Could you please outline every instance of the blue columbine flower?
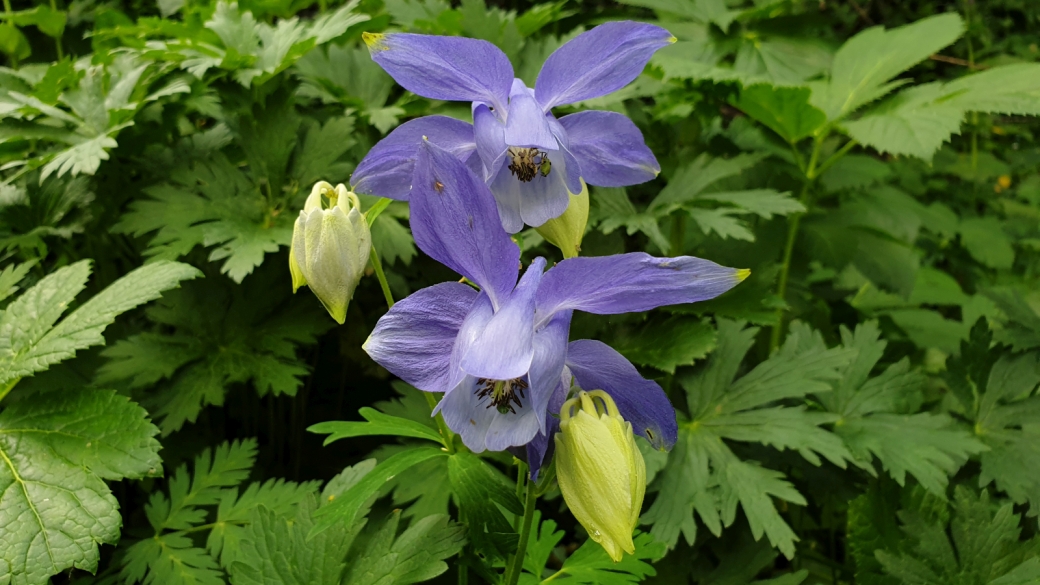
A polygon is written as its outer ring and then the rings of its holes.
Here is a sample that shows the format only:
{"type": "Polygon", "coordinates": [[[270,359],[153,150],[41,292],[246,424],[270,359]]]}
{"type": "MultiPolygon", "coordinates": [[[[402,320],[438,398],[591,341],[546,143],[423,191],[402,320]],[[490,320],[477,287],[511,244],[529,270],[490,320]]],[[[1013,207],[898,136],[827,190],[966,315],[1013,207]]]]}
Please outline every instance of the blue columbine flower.
{"type": "Polygon", "coordinates": [[[422,289],[394,305],[379,321],[363,347],[375,361],[420,390],[446,393],[438,407],[447,423],[472,451],[497,450],[528,445],[529,464],[537,470],[557,423],[547,412],[558,413],[573,379],[580,388],[606,390],[635,430],[660,448],[670,447],[677,438],[675,413],[659,385],[643,378],[626,359],[602,342],[585,340],[567,343],[573,310],[604,314],[645,311],[664,305],[711,299],[736,285],[748,273],[694,257],[656,258],[643,253],[565,259],[546,271],[546,260],[537,257],[518,280],[521,251],[500,226],[489,189],[454,154],[423,141],[417,155],[411,225],[415,241],[424,252],[480,287],[479,291],[461,282],[448,282],[422,289]]]}
{"type": "Polygon", "coordinates": [[[536,227],[562,214],[569,204],[569,194],[581,192],[581,179],[595,186],[620,187],[652,180],[661,169],[637,127],[624,115],[605,111],[585,111],[556,119],[551,108],[601,96],[622,88],[637,77],[655,51],[675,40],[667,30],[650,24],[624,21],[602,24],[566,43],[547,58],[532,89],[516,78],[507,56],[486,40],[398,33],[364,35],[373,58],[401,85],[416,94],[433,99],[472,102],[473,125],[444,116],[429,116],[410,121],[396,129],[371,150],[352,175],[353,191],[404,200],[409,198],[416,152],[423,137],[458,156],[492,188],[503,227],[514,234],[526,224],[536,227]]]}

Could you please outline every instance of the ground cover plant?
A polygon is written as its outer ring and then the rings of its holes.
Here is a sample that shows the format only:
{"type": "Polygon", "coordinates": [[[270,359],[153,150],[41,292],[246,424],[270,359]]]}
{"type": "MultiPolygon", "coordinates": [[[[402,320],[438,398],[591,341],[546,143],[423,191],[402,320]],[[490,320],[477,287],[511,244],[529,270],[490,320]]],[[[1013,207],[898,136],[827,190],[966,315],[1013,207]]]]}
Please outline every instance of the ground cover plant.
{"type": "Polygon", "coordinates": [[[6,0],[0,16],[0,502],[0,584],[402,585],[413,583],[1040,585],[1040,47],[1040,5],[1030,1],[564,0],[542,3],[488,0],[6,0]]]}

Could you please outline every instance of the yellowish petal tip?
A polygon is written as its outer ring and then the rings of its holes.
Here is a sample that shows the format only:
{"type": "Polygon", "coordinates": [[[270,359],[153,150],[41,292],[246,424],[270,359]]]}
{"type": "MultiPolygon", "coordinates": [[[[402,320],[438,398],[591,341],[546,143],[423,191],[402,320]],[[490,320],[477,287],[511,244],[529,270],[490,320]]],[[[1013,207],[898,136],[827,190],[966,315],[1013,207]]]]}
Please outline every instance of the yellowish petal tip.
{"type": "Polygon", "coordinates": [[[751,273],[751,269],[738,269],[736,272],[736,277],[738,282],[741,282],[747,278],[751,273]]]}
{"type": "MultiPolygon", "coordinates": [[[[677,42],[677,37],[673,36],[669,38],[668,41],[671,44],[677,42]]],[[[367,34],[366,32],[365,34],[367,34]]]]}
{"type": "Polygon", "coordinates": [[[383,41],[386,35],[381,33],[362,32],[362,39],[370,50],[385,50],[388,48],[383,41]]]}

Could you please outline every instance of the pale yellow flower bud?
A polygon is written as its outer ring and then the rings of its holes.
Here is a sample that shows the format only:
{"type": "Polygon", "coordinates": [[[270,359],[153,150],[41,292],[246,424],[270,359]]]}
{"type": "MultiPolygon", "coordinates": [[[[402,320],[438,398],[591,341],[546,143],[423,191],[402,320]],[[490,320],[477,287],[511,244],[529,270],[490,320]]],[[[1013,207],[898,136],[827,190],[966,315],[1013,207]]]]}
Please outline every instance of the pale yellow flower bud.
{"type": "Polygon", "coordinates": [[[535,229],[541,236],[561,250],[565,258],[575,257],[579,255],[580,247],[586,227],[589,214],[589,194],[587,186],[582,179],[582,191],[578,194],[571,194],[569,206],[561,216],[550,220],[535,229]]]}
{"type": "Polygon", "coordinates": [[[367,264],[371,250],[371,234],[365,218],[360,211],[360,203],[356,195],[340,184],[334,188],[328,182],[319,182],[313,188],[295,224],[290,254],[290,270],[292,275],[294,292],[301,286],[306,285],[311,289],[335,320],[342,325],[346,316],[346,309],[367,264]]]}
{"type": "Polygon", "coordinates": [[[561,430],[555,437],[557,478],[565,500],[572,514],[585,528],[592,539],[601,545],[615,562],[620,561],[624,552],[634,554],[633,532],[637,524],[645,492],[646,470],[643,458],[634,440],[631,424],[623,419],[611,397],[600,389],[590,392],[580,392],[578,397],[565,402],[561,410],[561,430]]]}

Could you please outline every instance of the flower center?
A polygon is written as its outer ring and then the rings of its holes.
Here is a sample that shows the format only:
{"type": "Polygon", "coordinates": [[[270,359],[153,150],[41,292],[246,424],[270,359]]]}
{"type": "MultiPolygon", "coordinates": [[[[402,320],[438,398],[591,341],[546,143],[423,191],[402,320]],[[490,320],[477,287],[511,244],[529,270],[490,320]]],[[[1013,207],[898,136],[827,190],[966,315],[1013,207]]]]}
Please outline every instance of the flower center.
{"type": "Polygon", "coordinates": [[[546,152],[533,148],[509,147],[507,153],[510,157],[510,163],[508,167],[512,175],[516,176],[521,182],[531,182],[539,172],[544,178],[550,174],[552,165],[546,152]]]}
{"type": "Polygon", "coordinates": [[[508,412],[515,414],[513,403],[518,407],[522,407],[521,398],[526,399],[524,391],[528,386],[527,382],[520,378],[505,381],[480,378],[477,382],[476,396],[480,399],[491,398],[486,408],[496,407],[501,414],[508,412]]]}

